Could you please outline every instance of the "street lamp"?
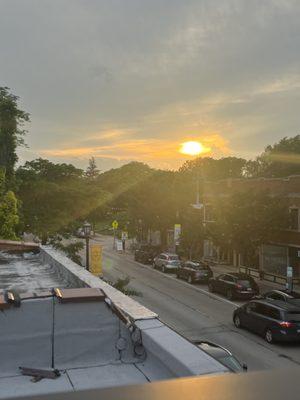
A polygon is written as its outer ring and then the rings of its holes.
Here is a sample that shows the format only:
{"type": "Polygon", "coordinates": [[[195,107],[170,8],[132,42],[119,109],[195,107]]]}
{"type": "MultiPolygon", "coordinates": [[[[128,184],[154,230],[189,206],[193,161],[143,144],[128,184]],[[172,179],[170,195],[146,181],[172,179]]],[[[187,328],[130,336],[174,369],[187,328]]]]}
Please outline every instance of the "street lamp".
{"type": "Polygon", "coordinates": [[[89,272],[89,240],[91,232],[91,224],[87,222],[85,222],[83,226],[84,238],[85,236],[86,242],[86,268],[89,272]]]}

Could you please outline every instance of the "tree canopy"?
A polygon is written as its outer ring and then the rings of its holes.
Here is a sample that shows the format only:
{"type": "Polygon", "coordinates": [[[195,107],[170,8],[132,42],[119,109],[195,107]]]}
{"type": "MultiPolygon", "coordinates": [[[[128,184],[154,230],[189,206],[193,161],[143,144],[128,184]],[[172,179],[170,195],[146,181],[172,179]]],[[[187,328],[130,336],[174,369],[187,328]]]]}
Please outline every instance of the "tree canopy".
{"type": "Polygon", "coordinates": [[[4,168],[6,173],[6,181],[11,182],[14,172],[14,168],[18,158],[16,150],[18,146],[24,144],[24,136],[26,132],[22,127],[25,122],[29,121],[29,114],[18,108],[18,104],[19,98],[16,96],[10,93],[9,88],[5,87],[0,87],[0,167],[4,168]]]}
{"type": "Polygon", "coordinates": [[[246,172],[249,177],[264,177],[268,178],[273,177],[286,177],[290,175],[300,175],[300,135],[295,136],[290,138],[285,137],[273,145],[270,145],[266,147],[264,152],[253,161],[247,162],[246,172]]]}

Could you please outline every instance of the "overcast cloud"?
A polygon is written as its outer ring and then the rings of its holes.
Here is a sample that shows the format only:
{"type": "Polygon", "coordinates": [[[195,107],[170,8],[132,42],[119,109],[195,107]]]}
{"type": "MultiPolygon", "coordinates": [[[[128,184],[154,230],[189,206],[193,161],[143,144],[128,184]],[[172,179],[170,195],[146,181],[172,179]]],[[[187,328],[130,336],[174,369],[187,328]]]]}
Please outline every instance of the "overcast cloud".
{"type": "Polygon", "coordinates": [[[296,0],[135,0],[0,0],[0,86],[7,86],[21,98],[21,107],[32,114],[27,141],[29,149],[19,151],[21,161],[41,156],[57,161],[72,162],[79,166],[85,166],[89,157],[95,156],[101,169],[117,166],[125,162],[138,159],[162,168],[175,168],[185,159],[177,151],[181,142],[191,139],[198,139],[211,149],[211,155],[218,157],[225,155],[252,157],[263,150],[266,145],[277,141],[284,136],[293,136],[299,133],[300,79],[300,2],[296,0]]]}

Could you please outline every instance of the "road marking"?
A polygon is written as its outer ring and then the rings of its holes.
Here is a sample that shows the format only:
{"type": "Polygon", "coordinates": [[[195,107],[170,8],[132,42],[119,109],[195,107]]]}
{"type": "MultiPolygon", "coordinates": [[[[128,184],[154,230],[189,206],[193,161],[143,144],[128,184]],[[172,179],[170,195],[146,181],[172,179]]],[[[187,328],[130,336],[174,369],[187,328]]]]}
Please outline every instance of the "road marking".
{"type": "MultiPolygon", "coordinates": [[[[221,297],[217,295],[195,286],[181,280],[173,276],[155,269],[152,267],[138,262],[134,260],[128,260],[128,258],[126,258],[126,260],[143,268],[148,270],[153,271],[159,274],[167,279],[171,279],[189,288],[204,294],[216,300],[224,302],[230,304],[230,305],[236,307],[234,308],[240,307],[241,304],[235,303],[231,301],[221,297]]],[[[119,260],[121,258],[119,254],[115,253],[110,253],[104,250],[107,256],[116,255],[119,260]]]]}

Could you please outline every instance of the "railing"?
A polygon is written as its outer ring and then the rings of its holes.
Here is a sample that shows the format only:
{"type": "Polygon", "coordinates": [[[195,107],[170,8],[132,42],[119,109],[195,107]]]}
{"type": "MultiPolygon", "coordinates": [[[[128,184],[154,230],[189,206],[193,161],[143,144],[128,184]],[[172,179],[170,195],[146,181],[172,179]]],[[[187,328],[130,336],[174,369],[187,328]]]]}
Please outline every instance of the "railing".
{"type": "MultiPolygon", "coordinates": [[[[270,273],[260,270],[244,266],[239,266],[239,272],[244,273],[255,278],[267,281],[284,285],[286,284],[287,280],[286,276],[278,275],[270,273]]],[[[294,284],[299,284],[300,282],[300,277],[296,277],[292,279],[294,284]]]]}

